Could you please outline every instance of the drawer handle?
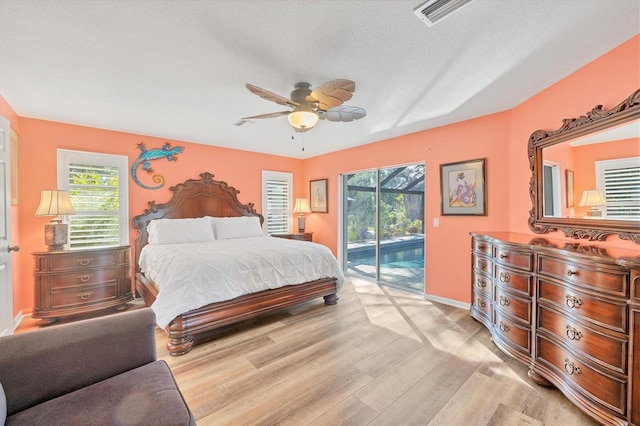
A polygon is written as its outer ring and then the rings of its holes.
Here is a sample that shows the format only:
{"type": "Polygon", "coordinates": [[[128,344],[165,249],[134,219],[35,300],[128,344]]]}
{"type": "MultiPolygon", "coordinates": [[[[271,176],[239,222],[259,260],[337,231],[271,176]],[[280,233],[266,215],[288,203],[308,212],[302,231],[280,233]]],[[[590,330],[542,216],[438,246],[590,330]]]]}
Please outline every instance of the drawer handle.
{"type": "Polygon", "coordinates": [[[500,306],[509,306],[511,302],[510,299],[507,298],[501,295],[500,298],[499,302],[500,306]]]}
{"type": "Polygon", "coordinates": [[[478,263],[480,267],[481,268],[486,268],[487,264],[486,260],[482,259],[481,260],[480,259],[478,263]]]}
{"type": "Polygon", "coordinates": [[[486,304],[484,300],[478,300],[478,306],[482,308],[486,307],[486,304]]]}
{"type": "Polygon", "coordinates": [[[85,274],[83,275],[77,275],[77,278],[82,282],[86,282],[94,275],[92,274],[85,274]]]}
{"type": "Polygon", "coordinates": [[[567,270],[566,276],[567,275],[569,277],[574,276],[572,275],[577,275],[578,273],[577,271],[567,270]]]}
{"type": "Polygon", "coordinates": [[[477,281],[478,287],[486,287],[486,281],[483,279],[478,279],[477,281]]]}
{"type": "Polygon", "coordinates": [[[503,272],[500,272],[499,278],[500,282],[505,283],[510,281],[510,275],[503,272]]]}
{"type": "Polygon", "coordinates": [[[80,258],[76,260],[81,264],[79,265],[85,266],[89,264],[93,261],[93,258],[80,258]]]}
{"type": "Polygon", "coordinates": [[[569,340],[573,340],[577,341],[581,339],[583,335],[581,332],[569,325],[567,325],[566,328],[566,334],[569,340]]]}
{"type": "Polygon", "coordinates": [[[583,373],[582,372],[580,368],[574,364],[567,358],[565,358],[565,363],[564,367],[565,371],[568,375],[579,374],[583,373]]]}
{"type": "Polygon", "coordinates": [[[82,300],[86,300],[91,297],[94,293],[93,291],[89,291],[87,292],[79,293],[76,295],[82,299],[82,300]]]}
{"type": "Polygon", "coordinates": [[[500,331],[504,332],[508,332],[510,329],[510,327],[506,324],[501,321],[500,322],[499,327],[500,331]]]}
{"type": "Polygon", "coordinates": [[[500,259],[504,259],[508,257],[508,255],[503,253],[500,253],[499,257],[500,259]]]}
{"type": "Polygon", "coordinates": [[[583,304],[582,300],[574,296],[568,295],[566,295],[566,305],[570,308],[578,308],[583,304]]]}

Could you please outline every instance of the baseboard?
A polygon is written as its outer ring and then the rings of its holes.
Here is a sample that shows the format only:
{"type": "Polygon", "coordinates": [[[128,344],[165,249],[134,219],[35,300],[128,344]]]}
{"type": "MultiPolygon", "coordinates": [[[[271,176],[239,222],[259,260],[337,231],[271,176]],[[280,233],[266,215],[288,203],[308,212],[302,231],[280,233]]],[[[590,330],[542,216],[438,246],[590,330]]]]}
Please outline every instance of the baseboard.
{"type": "Polygon", "coordinates": [[[444,304],[458,308],[469,310],[471,306],[470,303],[461,302],[453,299],[445,298],[433,295],[425,294],[425,299],[444,304]]]}

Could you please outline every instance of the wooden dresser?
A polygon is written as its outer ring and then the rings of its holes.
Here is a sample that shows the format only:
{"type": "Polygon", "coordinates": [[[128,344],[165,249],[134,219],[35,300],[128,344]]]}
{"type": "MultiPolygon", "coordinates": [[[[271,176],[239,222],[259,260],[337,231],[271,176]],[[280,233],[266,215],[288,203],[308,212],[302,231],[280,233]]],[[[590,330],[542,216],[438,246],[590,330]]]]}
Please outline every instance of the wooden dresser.
{"type": "Polygon", "coordinates": [[[553,384],[575,404],[598,421],[607,424],[640,425],[640,250],[619,249],[583,242],[571,242],[510,233],[472,233],[472,300],[471,315],[490,330],[494,342],[501,350],[529,366],[529,377],[540,385],[553,384]]]}
{"type": "Polygon", "coordinates": [[[35,302],[32,318],[42,319],[45,323],[54,321],[59,317],[86,313],[112,307],[119,309],[127,308],[125,304],[133,299],[130,276],[130,245],[106,248],[39,252],[33,253],[35,260],[35,302]]]}

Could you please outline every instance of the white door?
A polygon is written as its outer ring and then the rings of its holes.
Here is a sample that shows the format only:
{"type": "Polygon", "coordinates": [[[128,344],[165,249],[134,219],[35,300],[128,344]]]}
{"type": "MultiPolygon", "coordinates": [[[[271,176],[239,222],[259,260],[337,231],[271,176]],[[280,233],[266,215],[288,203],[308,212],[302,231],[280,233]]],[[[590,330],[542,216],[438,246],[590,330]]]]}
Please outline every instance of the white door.
{"type": "Polygon", "coordinates": [[[11,207],[10,180],[11,167],[10,154],[10,128],[9,121],[4,117],[0,116],[0,233],[0,336],[13,333],[13,303],[11,269],[11,250],[9,250],[11,239],[10,212],[11,207]]]}

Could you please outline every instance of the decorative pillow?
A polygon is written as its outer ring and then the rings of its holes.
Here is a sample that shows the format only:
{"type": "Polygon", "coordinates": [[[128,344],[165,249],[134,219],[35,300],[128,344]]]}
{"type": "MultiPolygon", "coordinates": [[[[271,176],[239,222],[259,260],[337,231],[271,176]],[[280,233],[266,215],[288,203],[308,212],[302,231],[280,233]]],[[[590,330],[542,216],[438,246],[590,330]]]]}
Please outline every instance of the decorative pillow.
{"type": "Polygon", "coordinates": [[[157,219],[153,220],[148,224],[147,229],[149,236],[148,240],[149,244],[171,244],[201,242],[214,241],[215,239],[209,218],[187,218],[185,219],[157,219]]]}
{"type": "Polygon", "coordinates": [[[255,216],[244,216],[242,217],[219,217],[213,218],[216,232],[216,238],[220,240],[225,239],[230,239],[251,237],[264,236],[260,223],[259,217],[255,216]]]}
{"type": "Polygon", "coordinates": [[[7,412],[7,407],[6,398],[1,382],[0,384],[0,425],[4,425],[5,424],[7,412]]]}

